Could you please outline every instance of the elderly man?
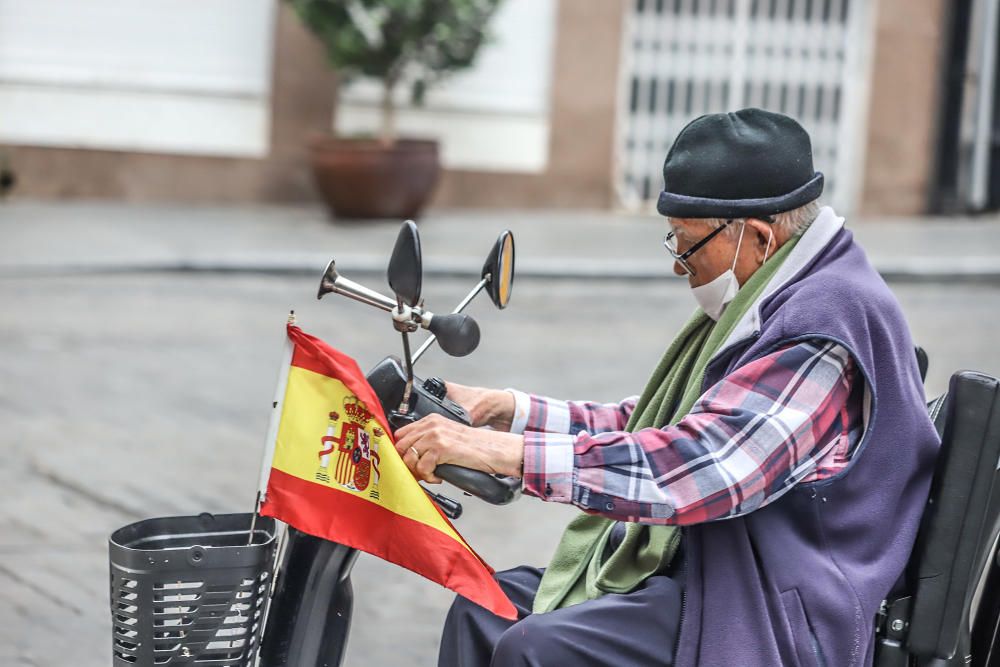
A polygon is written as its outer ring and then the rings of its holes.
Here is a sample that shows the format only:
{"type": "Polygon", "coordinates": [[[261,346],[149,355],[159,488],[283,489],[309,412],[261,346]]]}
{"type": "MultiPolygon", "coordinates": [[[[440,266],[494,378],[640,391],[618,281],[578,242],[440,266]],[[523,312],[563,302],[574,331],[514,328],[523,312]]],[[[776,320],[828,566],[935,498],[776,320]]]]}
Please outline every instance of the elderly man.
{"type": "Polygon", "coordinates": [[[666,158],[658,209],[670,222],[665,244],[679,275],[686,275],[699,308],[669,346],[641,395],[612,406],[449,384],[449,395],[468,408],[477,429],[430,417],[399,430],[397,447],[414,474],[433,483],[436,464],[451,463],[523,478],[524,493],[552,502],[572,503],[586,512],[570,523],[547,570],[520,567],[497,576],[519,611],[519,621],[505,621],[459,598],[445,623],[440,665],[649,665],[770,667],[780,665],[847,667],[871,664],[875,613],[904,571],[924,504],[939,441],[927,415],[914,350],[899,304],[831,209],[818,207],[824,176],[813,171],[809,136],[792,118],[756,109],[702,116],[682,129],[666,158]]]}

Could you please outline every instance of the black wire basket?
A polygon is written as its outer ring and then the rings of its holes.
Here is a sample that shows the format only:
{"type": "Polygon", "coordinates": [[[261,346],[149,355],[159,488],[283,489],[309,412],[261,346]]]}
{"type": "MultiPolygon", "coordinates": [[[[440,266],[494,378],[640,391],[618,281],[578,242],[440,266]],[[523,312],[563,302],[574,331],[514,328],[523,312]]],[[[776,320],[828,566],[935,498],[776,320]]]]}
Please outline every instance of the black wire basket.
{"type": "Polygon", "coordinates": [[[258,518],[250,540],[251,514],[205,515],[161,518],[139,521],[115,531],[109,539],[110,579],[114,667],[152,667],[160,665],[211,665],[219,667],[252,667],[260,639],[273,568],[276,543],[276,524],[271,518],[258,518]]]}

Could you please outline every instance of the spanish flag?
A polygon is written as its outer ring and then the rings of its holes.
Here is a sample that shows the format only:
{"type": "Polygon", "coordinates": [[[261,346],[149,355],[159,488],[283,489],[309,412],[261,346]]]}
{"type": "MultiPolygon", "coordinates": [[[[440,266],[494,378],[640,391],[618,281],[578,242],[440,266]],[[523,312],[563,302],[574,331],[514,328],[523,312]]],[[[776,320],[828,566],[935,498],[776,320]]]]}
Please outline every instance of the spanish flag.
{"type": "Polygon", "coordinates": [[[291,324],[287,325],[288,345],[277,395],[262,478],[267,480],[260,514],[281,520],[308,534],[350,546],[406,568],[448,588],[504,618],[516,619],[516,610],[493,578],[493,570],[473,551],[419,485],[395,450],[388,424],[377,397],[354,360],[291,324]]]}

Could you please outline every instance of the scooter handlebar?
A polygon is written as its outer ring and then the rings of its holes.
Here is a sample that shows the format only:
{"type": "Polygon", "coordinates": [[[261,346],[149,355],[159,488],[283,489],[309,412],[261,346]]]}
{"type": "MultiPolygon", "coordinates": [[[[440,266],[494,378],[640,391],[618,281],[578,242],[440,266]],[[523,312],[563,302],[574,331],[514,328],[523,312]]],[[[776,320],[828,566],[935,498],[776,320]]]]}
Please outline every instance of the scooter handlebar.
{"type": "Polygon", "coordinates": [[[460,489],[485,501],[497,505],[505,505],[515,500],[520,496],[522,480],[518,478],[493,475],[488,473],[451,464],[441,464],[435,470],[435,474],[439,477],[460,489]]]}
{"type": "MultiPolygon", "coordinates": [[[[414,378],[407,414],[401,414],[394,409],[400,405],[406,383],[406,374],[400,361],[393,357],[387,357],[377,364],[366,376],[386,413],[393,430],[429,414],[436,413],[461,424],[470,425],[470,418],[464,409],[447,398],[445,382],[436,377],[425,380],[414,378]]],[[[493,504],[501,505],[510,503],[520,496],[521,480],[513,477],[503,477],[480,471],[450,464],[444,464],[436,467],[435,474],[463,491],[493,504]]]]}

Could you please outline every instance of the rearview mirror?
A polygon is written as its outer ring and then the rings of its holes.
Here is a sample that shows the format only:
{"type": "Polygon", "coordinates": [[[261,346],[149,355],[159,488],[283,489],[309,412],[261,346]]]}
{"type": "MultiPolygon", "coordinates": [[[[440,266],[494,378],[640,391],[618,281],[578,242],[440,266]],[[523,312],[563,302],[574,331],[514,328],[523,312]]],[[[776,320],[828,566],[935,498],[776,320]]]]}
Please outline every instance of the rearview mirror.
{"type": "Polygon", "coordinates": [[[506,230],[500,234],[483,267],[481,277],[488,281],[486,287],[491,299],[498,309],[502,309],[506,307],[511,296],[514,274],[515,257],[513,235],[510,230],[506,230]]]}
{"type": "Polygon", "coordinates": [[[422,271],[422,262],[419,235],[416,225],[412,220],[408,220],[403,223],[396,240],[387,271],[388,282],[391,289],[403,302],[411,307],[418,305],[421,293],[422,271]]]}

